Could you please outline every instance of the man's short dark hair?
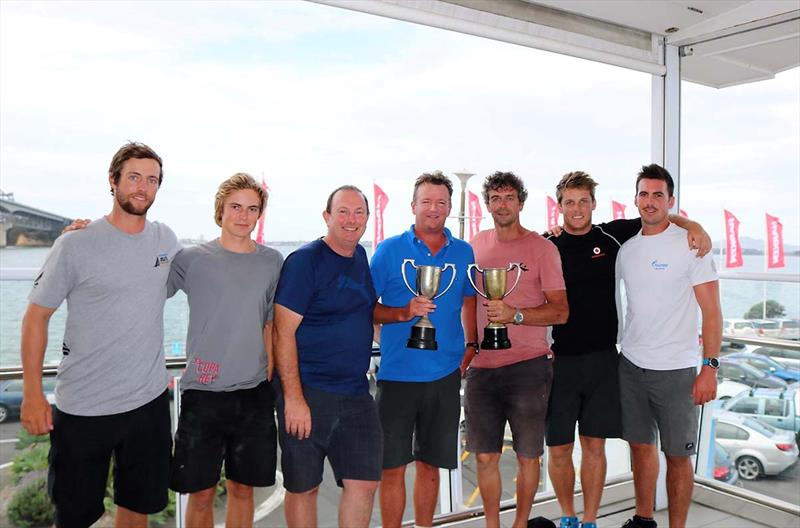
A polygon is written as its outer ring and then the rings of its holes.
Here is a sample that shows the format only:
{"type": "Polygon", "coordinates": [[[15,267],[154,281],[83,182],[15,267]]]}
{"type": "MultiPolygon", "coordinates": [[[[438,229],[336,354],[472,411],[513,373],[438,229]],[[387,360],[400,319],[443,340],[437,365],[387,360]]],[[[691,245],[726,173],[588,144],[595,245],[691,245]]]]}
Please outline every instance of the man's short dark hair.
{"type": "Polygon", "coordinates": [[[450,198],[452,198],[453,190],[452,180],[440,171],[435,171],[432,173],[423,173],[415,181],[412,201],[416,201],[417,191],[420,185],[427,183],[435,185],[443,185],[447,188],[450,198]]]}
{"type": "Polygon", "coordinates": [[[505,188],[510,188],[516,191],[520,203],[523,205],[527,198],[528,193],[522,180],[512,172],[503,172],[497,171],[485,178],[482,189],[482,195],[487,207],[489,203],[489,194],[489,190],[498,191],[505,188]]]}
{"type": "Polygon", "coordinates": [[[118,184],[121,174],[122,167],[127,160],[132,159],[154,159],[159,165],[159,187],[163,180],[163,172],[162,159],[148,146],[142,143],[129,141],[118,150],[113,157],[108,172],[113,178],[114,184],[118,184]]]}
{"type": "Polygon", "coordinates": [[[650,179],[664,181],[666,182],[668,190],[668,196],[672,198],[674,191],[674,182],[669,172],[664,168],[657,164],[653,163],[642,167],[638,175],[636,182],[636,192],[638,195],[638,184],[643,179],[650,179]]]}
{"type": "Polygon", "coordinates": [[[558,203],[561,204],[563,196],[563,192],[568,189],[580,189],[589,191],[592,201],[595,202],[595,190],[598,184],[592,179],[590,175],[582,171],[573,171],[564,175],[556,187],[556,198],[558,203]]]}
{"type": "Polygon", "coordinates": [[[353,185],[342,185],[331,192],[327,200],[326,207],[326,212],[330,214],[332,211],[332,201],[336,193],[340,191],[346,191],[346,190],[358,192],[364,199],[366,206],[366,212],[369,216],[369,207],[368,200],[365,194],[357,187],[353,185]]]}

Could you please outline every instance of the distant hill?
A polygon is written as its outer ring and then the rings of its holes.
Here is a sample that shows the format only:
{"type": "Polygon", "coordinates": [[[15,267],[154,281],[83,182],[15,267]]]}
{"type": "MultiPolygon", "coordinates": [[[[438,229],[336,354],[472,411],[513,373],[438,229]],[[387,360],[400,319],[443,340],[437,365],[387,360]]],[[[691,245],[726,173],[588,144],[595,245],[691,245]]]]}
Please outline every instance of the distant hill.
{"type": "MultiPolygon", "coordinates": [[[[759,255],[764,254],[764,240],[744,236],[739,238],[742,246],[742,254],[749,255],[759,255]]],[[[785,244],[784,250],[787,255],[800,255],[800,246],[785,244]]],[[[725,242],[723,240],[713,241],[714,251],[713,249],[714,254],[719,254],[720,248],[724,247],[725,242]]]]}

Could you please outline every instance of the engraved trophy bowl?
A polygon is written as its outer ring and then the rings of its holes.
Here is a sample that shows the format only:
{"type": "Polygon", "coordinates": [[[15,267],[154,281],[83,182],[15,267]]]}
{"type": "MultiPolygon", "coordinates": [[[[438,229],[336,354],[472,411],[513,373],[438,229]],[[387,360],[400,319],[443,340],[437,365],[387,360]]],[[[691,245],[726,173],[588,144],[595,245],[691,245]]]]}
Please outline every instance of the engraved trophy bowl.
{"type": "MultiPolygon", "coordinates": [[[[445,294],[451,288],[456,276],[455,264],[447,263],[441,268],[431,265],[416,265],[414,259],[404,259],[401,265],[401,275],[406,286],[412,294],[421,296],[433,300],[445,294]],[[452,272],[450,282],[444,290],[438,293],[442,274],[449,268],[452,272]],[[410,264],[416,270],[415,288],[412,288],[406,276],[406,264],[410,264]]],[[[407,347],[411,348],[429,350],[437,350],[438,346],[435,337],[435,328],[428,316],[424,315],[411,327],[411,335],[407,343],[407,347]]]]}
{"type": "MultiPolygon", "coordinates": [[[[517,285],[521,276],[522,269],[520,263],[510,263],[507,268],[486,268],[482,269],[476,264],[469,264],[467,271],[467,277],[470,283],[479,295],[489,300],[501,300],[512,292],[517,285]],[[511,288],[506,291],[507,283],[507,274],[515,268],[517,269],[517,276],[511,288]],[[472,267],[483,276],[482,282],[483,288],[478,288],[472,278],[472,267]]],[[[508,336],[508,330],[505,324],[497,322],[489,322],[484,329],[484,338],[480,345],[481,349],[492,350],[502,350],[511,348],[511,342],[508,336]]]]}

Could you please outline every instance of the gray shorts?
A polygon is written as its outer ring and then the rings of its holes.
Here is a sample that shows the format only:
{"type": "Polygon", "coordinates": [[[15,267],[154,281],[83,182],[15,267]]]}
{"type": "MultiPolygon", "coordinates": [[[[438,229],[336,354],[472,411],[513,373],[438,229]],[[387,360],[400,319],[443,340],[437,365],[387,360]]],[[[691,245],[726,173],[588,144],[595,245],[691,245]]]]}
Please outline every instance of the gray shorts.
{"type": "Polygon", "coordinates": [[[543,454],[545,421],[553,375],[552,360],[547,355],[496,368],[470,368],[467,372],[467,383],[465,393],[465,407],[467,439],[466,448],[475,453],[502,453],[506,421],[511,428],[513,448],[518,455],[528,458],[538,458],[543,454]]]}
{"type": "Polygon", "coordinates": [[[661,450],[668,456],[689,456],[695,454],[698,430],[699,407],[693,403],[692,389],[697,373],[696,367],[673,370],[657,370],[641,369],[622,356],[619,365],[619,374],[623,429],[623,438],[630,443],[655,444],[657,432],[661,441],[661,450]]]}

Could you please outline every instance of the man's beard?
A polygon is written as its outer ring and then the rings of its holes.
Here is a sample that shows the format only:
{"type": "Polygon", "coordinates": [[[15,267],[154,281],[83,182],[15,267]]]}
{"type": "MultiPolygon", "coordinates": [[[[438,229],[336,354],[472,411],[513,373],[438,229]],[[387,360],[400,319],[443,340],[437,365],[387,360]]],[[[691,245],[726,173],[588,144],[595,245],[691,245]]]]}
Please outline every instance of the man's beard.
{"type": "Polygon", "coordinates": [[[133,215],[140,216],[145,216],[150,207],[152,206],[153,202],[146,203],[139,209],[137,209],[133,202],[129,198],[124,200],[117,195],[117,201],[121,208],[128,213],[133,215]]]}

